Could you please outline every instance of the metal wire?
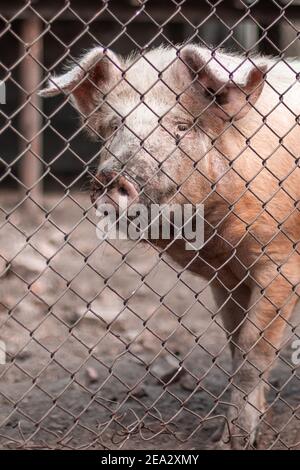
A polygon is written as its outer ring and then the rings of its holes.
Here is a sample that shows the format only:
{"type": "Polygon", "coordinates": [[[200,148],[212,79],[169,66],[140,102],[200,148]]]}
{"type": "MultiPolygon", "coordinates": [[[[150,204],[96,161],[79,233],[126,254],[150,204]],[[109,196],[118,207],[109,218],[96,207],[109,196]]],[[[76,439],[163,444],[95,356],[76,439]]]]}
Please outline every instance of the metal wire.
{"type": "MultiPolygon", "coordinates": [[[[299,158],[288,142],[289,135],[297,130],[300,116],[285,98],[300,78],[294,61],[287,60],[290,51],[298,51],[300,7],[296,1],[212,1],[172,0],[160,3],[154,0],[63,2],[30,2],[2,2],[0,9],[0,38],[7,46],[1,60],[1,80],[6,89],[6,104],[0,104],[1,174],[0,265],[1,287],[0,310],[0,339],[6,350],[6,362],[0,366],[0,442],[2,448],[56,448],[81,449],[157,448],[208,449],[218,447],[281,449],[300,448],[299,400],[299,373],[292,355],[299,333],[299,320],[289,315],[299,296],[299,278],[290,276],[290,268],[299,273],[299,241],[286,227],[293,216],[299,226],[299,203],[297,191],[286,184],[299,167],[299,158]],[[150,175],[129,175],[142,196],[160,174],[176,187],[169,202],[184,196],[186,203],[195,204],[185,194],[186,183],[196,175],[210,188],[201,200],[204,205],[217,195],[227,210],[213,222],[207,217],[208,234],[203,249],[228,246],[217,268],[205,251],[196,251],[179,267],[167,254],[173,250],[174,240],[167,241],[161,249],[149,240],[147,248],[138,241],[122,244],[96,238],[97,221],[89,195],[89,182],[99,185],[96,169],[103,150],[116,160],[119,168],[112,180],[115,184],[123,174],[127,179],[131,163],[142,150],[157,168],[150,175]],[[253,108],[260,116],[260,125],[249,135],[232,117],[214,138],[200,119],[211,106],[223,107],[215,100],[220,90],[201,86],[212,100],[196,117],[183,99],[214,61],[233,79],[216,54],[222,48],[234,50],[243,57],[234,72],[247,63],[256,68],[260,52],[274,55],[263,81],[278,97],[265,114],[254,103],[253,108]],[[120,72],[119,79],[87,116],[81,111],[79,123],[70,105],[72,90],[47,103],[38,94],[41,88],[55,84],[54,74],[68,61],[83,72],[81,81],[102,92],[82,64],[82,51],[96,46],[123,54],[136,53],[123,69],[107,54],[107,61],[120,72]],[[160,128],[170,140],[174,136],[163,120],[179,103],[209,144],[196,163],[183,144],[187,130],[162,160],[145,143],[160,128]],[[211,54],[196,75],[190,66],[191,79],[179,93],[165,78],[192,42],[209,49],[211,54]],[[127,76],[141,59],[154,70],[158,78],[142,95],[127,76]],[[109,99],[118,86],[126,82],[141,99],[126,115],[109,99]],[[177,100],[161,115],[144,99],[157,84],[163,84],[177,100]],[[157,124],[143,137],[127,122],[141,104],[157,118],[157,124]],[[122,121],[106,140],[93,123],[104,103],[122,121]],[[140,142],[124,164],[111,148],[121,128],[140,142]],[[148,51],[162,44],[176,49],[176,54],[162,71],[150,61],[148,51]],[[164,167],[179,149],[191,168],[180,183],[164,167]],[[283,64],[295,77],[284,92],[277,90],[267,75],[283,64]],[[216,148],[225,165],[215,180],[197,164],[207,159],[216,148]],[[295,123],[286,131],[273,126],[270,116],[281,105],[295,123]],[[238,178],[244,190],[227,198],[218,188],[227,177],[238,178]],[[266,129],[277,144],[261,155],[255,141],[261,131],[266,129]],[[245,229],[237,241],[226,238],[221,228],[232,223],[233,216],[245,229]],[[244,145],[232,155],[221,145],[230,129],[244,145]],[[240,249],[248,235],[259,248],[256,259],[242,258],[240,249]],[[255,185],[265,173],[276,182],[276,190],[262,196],[255,185]],[[291,161],[282,177],[272,165],[272,158],[281,151],[291,161]],[[246,178],[240,165],[247,150],[260,162],[246,178]],[[255,229],[265,219],[274,229],[266,242],[255,229]],[[278,196],[288,202],[278,221],[271,206],[278,196]],[[251,214],[241,214],[240,206],[248,196],[259,208],[251,214]],[[272,249],[280,236],[288,246],[277,260],[272,249]],[[232,262],[239,266],[239,275],[230,286],[228,274],[232,262]],[[217,284],[223,295],[216,305],[209,289],[217,284]],[[201,263],[204,280],[192,275],[194,263],[201,263]],[[240,318],[233,328],[229,324],[235,310],[240,318]],[[84,131],[94,134],[97,144],[88,141],[84,131]],[[267,277],[259,275],[267,265],[272,267],[267,277]],[[261,404],[264,389],[268,389],[266,405],[261,404]],[[271,318],[262,316],[271,310],[271,318]],[[230,320],[222,319],[225,311],[230,320]]],[[[245,94],[242,84],[234,84],[241,94],[245,94]]]]}

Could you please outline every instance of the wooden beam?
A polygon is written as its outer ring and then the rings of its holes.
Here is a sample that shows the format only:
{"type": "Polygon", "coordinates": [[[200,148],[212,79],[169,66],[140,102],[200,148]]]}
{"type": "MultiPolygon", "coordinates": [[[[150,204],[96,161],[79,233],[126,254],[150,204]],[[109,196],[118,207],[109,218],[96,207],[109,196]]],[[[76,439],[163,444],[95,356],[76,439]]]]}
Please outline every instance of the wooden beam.
{"type": "MultiPolygon", "coordinates": [[[[42,138],[40,132],[42,120],[39,110],[41,103],[36,91],[39,87],[42,79],[42,69],[38,62],[42,62],[42,49],[43,51],[42,39],[38,39],[42,31],[42,27],[40,18],[33,16],[22,21],[22,39],[25,43],[22,46],[22,51],[24,58],[21,63],[20,70],[20,83],[24,91],[24,103],[26,103],[20,114],[20,125],[22,134],[24,138],[22,148],[25,152],[21,160],[20,177],[25,186],[25,191],[30,189],[30,197],[39,204],[42,200],[42,182],[39,180],[43,170],[42,164],[38,157],[42,155],[42,138]]],[[[36,205],[27,197],[26,207],[32,215],[36,212],[36,205]]]]}
{"type": "MultiPolygon", "coordinates": [[[[221,18],[229,24],[233,24],[243,16],[248,10],[254,18],[259,21],[265,21],[274,20],[284,13],[286,17],[293,19],[300,19],[300,5],[292,3],[284,9],[284,2],[281,3],[282,10],[274,3],[268,0],[262,0],[246,7],[241,2],[233,0],[228,0],[211,6],[204,1],[194,0],[188,0],[182,4],[182,10],[195,26],[205,19],[205,17],[213,11],[221,18]]],[[[97,12],[101,11],[100,15],[96,16],[95,21],[113,21],[113,17],[108,10],[110,10],[117,16],[120,21],[125,22],[132,17],[134,22],[142,22],[149,21],[146,15],[135,15],[136,12],[141,9],[141,6],[137,6],[135,1],[125,0],[114,0],[114,2],[102,2],[98,0],[90,0],[86,3],[81,0],[72,0],[71,6],[82,21],[89,21],[97,12]]],[[[53,0],[49,2],[34,0],[32,5],[46,21],[52,20],[54,16],[59,20],[73,20],[77,17],[59,0],[53,0]]],[[[20,19],[28,17],[31,13],[30,8],[24,8],[24,3],[20,0],[1,0],[0,13],[8,20],[15,18],[20,19]]],[[[145,3],[145,9],[158,22],[163,21],[175,11],[176,7],[175,3],[158,0],[153,0],[145,3]]],[[[185,21],[178,16],[171,18],[170,22],[178,22],[185,21]]]]}

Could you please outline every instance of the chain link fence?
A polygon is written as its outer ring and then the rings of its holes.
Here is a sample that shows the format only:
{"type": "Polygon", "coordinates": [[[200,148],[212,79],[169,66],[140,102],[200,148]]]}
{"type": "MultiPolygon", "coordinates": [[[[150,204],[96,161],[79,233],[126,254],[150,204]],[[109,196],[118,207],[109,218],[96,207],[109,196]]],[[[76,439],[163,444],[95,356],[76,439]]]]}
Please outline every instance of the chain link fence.
{"type": "Polygon", "coordinates": [[[297,1],[199,1],[188,0],[28,1],[0,2],[1,69],[0,118],[1,155],[0,224],[0,440],[2,448],[59,449],[200,449],[227,448],[300,449],[299,378],[300,345],[298,300],[300,275],[299,175],[299,61],[286,58],[299,56],[300,6],[297,1]],[[173,219],[169,239],[123,240],[99,236],[99,219],[94,206],[102,195],[120,211],[120,198],[146,204],[176,204],[204,207],[204,241],[199,249],[183,249],[184,239],[175,239],[173,219]]]}

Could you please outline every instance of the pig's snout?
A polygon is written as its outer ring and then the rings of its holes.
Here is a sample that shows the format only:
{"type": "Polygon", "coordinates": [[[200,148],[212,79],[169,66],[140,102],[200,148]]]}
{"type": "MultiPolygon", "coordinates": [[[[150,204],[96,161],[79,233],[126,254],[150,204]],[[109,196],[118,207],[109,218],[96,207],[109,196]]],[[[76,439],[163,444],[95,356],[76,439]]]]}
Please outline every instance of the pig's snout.
{"type": "Polygon", "coordinates": [[[133,203],[137,203],[139,198],[138,192],[133,183],[132,183],[123,175],[119,175],[117,172],[112,171],[108,172],[99,172],[94,178],[91,191],[91,200],[93,204],[110,203],[119,208],[124,208],[133,203]]]}

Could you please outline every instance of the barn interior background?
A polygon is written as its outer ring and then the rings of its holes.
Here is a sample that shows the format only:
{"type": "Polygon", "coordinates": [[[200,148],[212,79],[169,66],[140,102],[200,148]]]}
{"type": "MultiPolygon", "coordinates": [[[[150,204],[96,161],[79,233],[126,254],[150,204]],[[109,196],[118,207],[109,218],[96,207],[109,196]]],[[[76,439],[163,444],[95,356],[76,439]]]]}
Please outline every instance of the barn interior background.
{"type": "MultiPolygon", "coordinates": [[[[83,49],[99,44],[124,54],[165,43],[193,42],[240,51],[254,51],[281,56],[299,56],[300,1],[254,1],[134,0],[10,1],[2,0],[0,6],[0,78],[6,84],[6,103],[0,106],[0,339],[6,350],[6,363],[0,366],[0,445],[4,448],[183,448],[214,448],[213,435],[224,419],[230,384],[230,363],[226,337],[207,285],[187,272],[179,276],[177,268],[167,257],[159,259],[154,249],[127,244],[101,243],[95,235],[95,220],[88,193],[89,174],[97,162],[99,147],[88,140],[83,129],[78,130],[78,120],[72,107],[63,97],[43,102],[36,93],[52,71],[59,71],[67,59],[78,57],[83,49]]],[[[269,412],[264,420],[259,446],[263,448],[300,448],[299,393],[299,373],[291,361],[291,341],[297,337],[299,319],[295,318],[292,334],[281,352],[270,382],[269,412]]]]}

